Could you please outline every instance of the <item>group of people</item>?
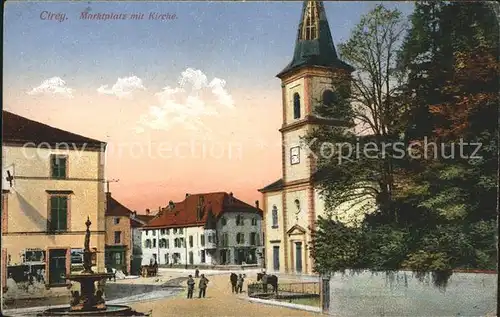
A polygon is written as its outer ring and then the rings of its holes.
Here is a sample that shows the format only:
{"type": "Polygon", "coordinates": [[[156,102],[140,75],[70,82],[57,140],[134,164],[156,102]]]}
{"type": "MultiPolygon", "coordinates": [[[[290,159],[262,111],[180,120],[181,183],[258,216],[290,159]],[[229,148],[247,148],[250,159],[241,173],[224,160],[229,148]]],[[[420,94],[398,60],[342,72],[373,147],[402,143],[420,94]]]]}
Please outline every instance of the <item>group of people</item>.
{"type": "MultiPolygon", "coordinates": [[[[201,275],[198,286],[199,290],[199,297],[197,298],[205,298],[207,285],[208,285],[209,281],[204,275],[205,274],[201,274],[201,275]]],[[[193,294],[195,285],[195,281],[192,276],[193,275],[189,275],[187,282],[188,290],[187,294],[187,298],[193,298],[193,294]]]]}
{"type": "Polygon", "coordinates": [[[232,273],[231,272],[230,278],[230,282],[232,286],[232,293],[242,293],[243,286],[244,280],[244,275],[242,274],[236,275],[238,274],[232,273]]]}

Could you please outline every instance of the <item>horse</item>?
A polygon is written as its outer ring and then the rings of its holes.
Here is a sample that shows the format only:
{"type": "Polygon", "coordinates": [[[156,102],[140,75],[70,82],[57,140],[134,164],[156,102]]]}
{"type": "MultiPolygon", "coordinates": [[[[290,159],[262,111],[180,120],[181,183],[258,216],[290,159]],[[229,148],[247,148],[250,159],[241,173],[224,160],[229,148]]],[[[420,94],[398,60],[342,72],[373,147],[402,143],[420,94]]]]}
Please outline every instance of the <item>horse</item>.
{"type": "MultiPolygon", "coordinates": [[[[267,285],[271,285],[273,288],[273,293],[278,293],[278,277],[275,275],[267,275],[267,282],[265,286],[264,284],[264,291],[267,292],[267,285]]],[[[264,275],[264,273],[257,273],[257,281],[261,281],[264,275]]]]}

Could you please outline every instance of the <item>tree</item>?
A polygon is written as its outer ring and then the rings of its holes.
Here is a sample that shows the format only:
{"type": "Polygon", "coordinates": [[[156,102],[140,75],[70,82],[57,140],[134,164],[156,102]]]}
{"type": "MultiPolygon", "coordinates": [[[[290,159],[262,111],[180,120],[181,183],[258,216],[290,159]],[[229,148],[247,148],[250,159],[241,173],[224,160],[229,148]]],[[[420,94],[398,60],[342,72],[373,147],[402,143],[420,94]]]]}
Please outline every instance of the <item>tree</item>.
{"type": "MultiPolygon", "coordinates": [[[[421,142],[417,152],[425,155],[419,158],[398,158],[394,150],[368,157],[364,155],[351,157],[347,147],[336,148],[337,157],[350,158],[341,161],[319,155],[318,182],[330,210],[346,203],[356,206],[362,197],[372,195],[380,212],[368,215],[355,227],[343,226],[336,218],[320,219],[312,246],[317,268],[323,271],[366,268],[389,271],[404,268],[413,270],[421,276],[431,271],[436,285],[444,286],[455,268],[495,268],[495,211],[497,207],[498,148],[498,29],[491,11],[485,4],[437,3],[417,3],[411,19],[411,26],[397,55],[389,52],[388,67],[381,68],[377,54],[383,52],[378,36],[392,32],[378,32],[400,24],[391,19],[382,19],[391,16],[386,9],[380,6],[362,18],[347,43],[341,46],[342,57],[359,71],[353,75],[352,95],[339,102],[353,103],[352,119],[362,123],[370,131],[359,137],[353,130],[340,127],[320,127],[311,134],[314,138],[352,145],[358,142],[362,147],[373,141],[381,150],[383,143],[399,141],[421,142]],[[476,155],[482,158],[470,158],[477,147],[460,148],[460,143],[482,143],[476,155]],[[422,144],[422,139],[437,143],[430,150],[422,144]],[[457,153],[451,157],[443,157],[443,151],[457,153]],[[347,252],[338,241],[344,241],[347,252]],[[380,69],[390,70],[381,74],[380,69]],[[374,21],[381,24],[375,28],[374,21]]],[[[318,105],[318,114],[332,118],[334,105],[318,105]]],[[[394,52],[399,38],[391,48],[394,52]]]]}
{"type": "Polygon", "coordinates": [[[332,118],[339,118],[335,110],[342,109],[342,118],[356,125],[357,129],[341,127],[321,126],[308,136],[309,143],[313,140],[318,141],[311,148],[318,154],[318,165],[317,180],[323,192],[329,210],[334,210],[348,202],[351,207],[370,212],[375,209],[396,218],[392,204],[392,197],[394,186],[394,163],[391,152],[386,150],[383,144],[397,139],[400,128],[398,124],[400,113],[396,100],[398,75],[395,71],[394,54],[404,34],[405,28],[404,21],[399,10],[389,10],[379,4],[369,13],[361,18],[360,23],[355,27],[349,40],[340,46],[340,54],[343,60],[352,65],[357,71],[347,80],[347,74],[337,75],[333,81],[335,86],[341,86],[339,97],[331,103],[320,101],[315,109],[318,116],[332,118]],[[362,154],[353,156],[353,150],[358,147],[364,149],[370,143],[376,144],[375,154],[369,155],[362,154]],[[342,87],[343,82],[351,82],[350,88],[342,87]],[[324,145],[333,140],[336,145],[328,147],[324,145]],[[360,139],[359,134],[365,136],[360,139]]]}

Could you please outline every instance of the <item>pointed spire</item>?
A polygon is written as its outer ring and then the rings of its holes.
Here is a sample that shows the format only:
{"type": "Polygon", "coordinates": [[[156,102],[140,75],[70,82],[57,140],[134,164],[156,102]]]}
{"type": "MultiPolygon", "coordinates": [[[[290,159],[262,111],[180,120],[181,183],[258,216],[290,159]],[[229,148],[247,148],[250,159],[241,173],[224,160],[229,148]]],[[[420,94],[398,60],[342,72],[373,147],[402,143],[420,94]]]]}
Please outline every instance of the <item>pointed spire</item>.
{"type": "Polygon", "coordinates": [[[305,0],[303,4],[301,19],[299,24],[293,59],[277,76],[280,78],[290,71],[305,66],[318,66],[343,69],[350,72],[355,71],[353,67],[343,62],[338,58],[333,41],[325,11],[323,1],[305,0]]]}

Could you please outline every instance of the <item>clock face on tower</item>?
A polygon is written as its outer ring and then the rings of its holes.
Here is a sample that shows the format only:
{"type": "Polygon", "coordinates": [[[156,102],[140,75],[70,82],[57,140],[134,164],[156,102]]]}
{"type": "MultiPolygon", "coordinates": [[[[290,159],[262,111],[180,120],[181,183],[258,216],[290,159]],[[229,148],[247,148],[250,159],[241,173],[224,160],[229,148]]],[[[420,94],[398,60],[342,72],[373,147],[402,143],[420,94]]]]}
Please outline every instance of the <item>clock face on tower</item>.
{"type": "Polygon", "coordinates": [[[290,159],[291,165],[299,164],[300,162],[300,147],[298,146],[294,147],[293,146],[290,150],[290,159]]]}

